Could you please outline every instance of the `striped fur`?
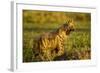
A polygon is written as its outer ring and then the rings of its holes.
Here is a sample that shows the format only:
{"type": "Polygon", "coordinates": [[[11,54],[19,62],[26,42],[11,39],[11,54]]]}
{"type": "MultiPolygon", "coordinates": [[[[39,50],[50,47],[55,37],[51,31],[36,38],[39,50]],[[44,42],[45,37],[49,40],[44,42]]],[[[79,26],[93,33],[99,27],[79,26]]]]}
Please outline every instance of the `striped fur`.
{"type": "Polygon", "coordinates": [[[64,42],[67,36],[67,34],[68,36],[73,29],[74,29],[74,25],[73,25],[72,21],[70,21],[64,24],[59,28],[55,31],[53,32],[46,33],[42,35],[36,40],[35,39],[35,43],[33,45],[33,49],[32,49],[34,54],[35,54],[33,58],[34,59],[36,59],[36,61],[49,61],[54,59],[55,57],[60,56],[63,54],[64,54],[64,42]]]}

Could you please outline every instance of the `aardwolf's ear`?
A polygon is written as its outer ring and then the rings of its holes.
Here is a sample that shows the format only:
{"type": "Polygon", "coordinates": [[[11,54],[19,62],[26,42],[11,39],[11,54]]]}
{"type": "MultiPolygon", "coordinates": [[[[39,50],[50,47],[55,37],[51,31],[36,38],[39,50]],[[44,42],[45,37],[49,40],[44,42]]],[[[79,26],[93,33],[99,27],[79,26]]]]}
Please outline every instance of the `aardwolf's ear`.
{"type": "Polygon", "coordinates": [[[72,23],[74,21],[71,19],[69,19],[65,22],[68,24],[72,23]]]}
{"type": "Polygon", "coordinates": [[[72,19],[69,19],[65,22],[64,27],[68,27],[70,24],[71,23],[73,22],[72,19]]]}

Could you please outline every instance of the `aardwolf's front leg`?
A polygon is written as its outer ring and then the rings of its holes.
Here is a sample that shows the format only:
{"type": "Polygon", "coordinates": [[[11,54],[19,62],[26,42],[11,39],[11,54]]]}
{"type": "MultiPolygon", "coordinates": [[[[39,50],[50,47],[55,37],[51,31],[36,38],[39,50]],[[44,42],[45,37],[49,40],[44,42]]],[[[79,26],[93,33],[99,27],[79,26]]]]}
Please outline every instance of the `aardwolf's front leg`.
{"type": "Polygon", "coordinates": [[[57,52],[58,50],[57,55],[58,56],[62,56],[60,55],[64,54],[64,45],[60,43],[59,44],[57,47],[57,52]]]}

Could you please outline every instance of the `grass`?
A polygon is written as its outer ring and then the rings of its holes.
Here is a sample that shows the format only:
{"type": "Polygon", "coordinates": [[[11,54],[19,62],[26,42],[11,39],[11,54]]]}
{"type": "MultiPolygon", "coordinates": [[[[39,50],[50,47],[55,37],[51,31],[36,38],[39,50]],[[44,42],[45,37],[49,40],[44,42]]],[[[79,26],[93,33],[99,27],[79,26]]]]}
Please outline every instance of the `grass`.
{"type": "MultiPolygon", "coordinates": [[[[69,36],[67,40],[65,40],[65,51],[66,55],[59,57],[62,58],[64,57],[64,60],[84,60],[91,59],[91,33],[90,35],[91,31],[91,25],[90,21],[89,17],[90,19],[90,14],[82,13],[66,13],[67,16],[72,17],[74,15],[73,19],[74,18],[75,18],[76,26],[75,24],[76,30],[77,31],[72,32],[69,36]],[[88,19],[86,19],[87,17],[88,15],[88,19]]],[[[32,56],[34,55],[32,52],[33,40],[45,32],[48,32],[56,30],[60,25],[61,27],[60,23],[61,25],[64,21],[61,20],[58,24],[58,21],[57,20],[49,23],[48,21],[48,23],[46,22],[46,23],[40,20],[41,22],[42,23],[38,22],[40,23],[34,22],[38,20],[39,20],[39,16],[42,16],[41,15],[43,13],[46,13],[42,11],[42,13],[41,12],[38,17],[36,15],[34,11],[33,13],[34,13],[32,17],[31,15],[32,11],[27,12],[27,11],[25,12],[24,10],[23,14],[24,12],[23,17],[23,62],[34,62],[34,60],[32,60],[32,56]],[[38,18],[34,19],[36,17],[38,18]],[[26,15],[28,16],[25,16],[26,15]]],[[[44,18],[45,22],[47,17],[49,18],[49,19],[53,17],[51,16],[52,15],[48,16],[50,13],[50,11],[48,15],[46,15],[46,19],[44,15],[44,18]]],[[[59,21],[60,19],[61,15],[62,14],[58,15],[59,17],[59,21]]],[[[58,58],[56,59],[54,60],[61,60],[58,58]]]]}

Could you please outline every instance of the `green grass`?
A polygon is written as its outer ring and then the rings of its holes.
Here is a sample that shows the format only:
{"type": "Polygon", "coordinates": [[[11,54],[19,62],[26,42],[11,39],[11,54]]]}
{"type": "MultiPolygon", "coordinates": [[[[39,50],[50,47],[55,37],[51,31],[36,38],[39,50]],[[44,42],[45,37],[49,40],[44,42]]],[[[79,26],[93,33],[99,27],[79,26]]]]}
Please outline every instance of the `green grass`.
{"type": "Polygon", "coordinates": [[[91,59],[91,33],[90,35],[91,31],[91,15],[90,13],[86,13],[70,12],[60,12],[44,11],[28,10],[23,10],[23,62],[32,62],[35,60],[32,60],[32,56],[34,55],[32,52],[32,47],[34,42],[33,41],[34,39],[38,37],[45,32],[48,32],[56,30],[60,26],[69,18],[70,18],[74,19],[75,23],[75,25],[76,31],[72,32],[69,36],[67,40],[65,40],[65,51],[66,55],[65,60],[78,60],[91,59]]]}
{"type": "MultiPolygon", "coordinates": [[[[90,52],[88,53],[88,51],[92,51],[91,50],[91,46],[90,41],[91,43],[91,39],[90,36],[91,38],[90,29],[90,24],[89,24],[85,22],[86,23],[77,22],[76,30],[79,29],[84,29],[80,31],[80,30],[72,32],[69,36],[67,40],[65,40],[65,52],[67,53],[67,57],[66,60],[79,60],[86,59],[90,59],[90,52]],[[88,56],[88,57],[84,55],[88,54],[88,56]],[[87,29],[89,30],[86,30],[87,29]]],[[[32,60],[32,55],[33,57],[32,50],[32,46],[34,42],[31,41],[33,40],[45,32],[49,32],[54,30],[60,26],[61,25],[56,26],[55,24],[50,24],[52,25],[44,24],[47,26],[43,27],[45,26],[38,27],[38,25],[34,25],[31,27],[27,27],[28,29],[25,29],[26,27],[24,29],[23,38],[23,62],[31,62],[35,60],[32,60]]]]}

